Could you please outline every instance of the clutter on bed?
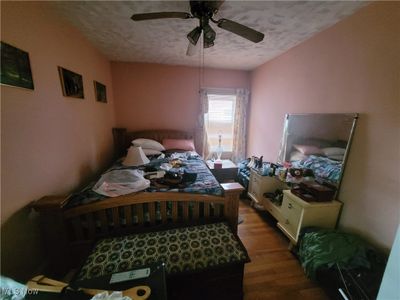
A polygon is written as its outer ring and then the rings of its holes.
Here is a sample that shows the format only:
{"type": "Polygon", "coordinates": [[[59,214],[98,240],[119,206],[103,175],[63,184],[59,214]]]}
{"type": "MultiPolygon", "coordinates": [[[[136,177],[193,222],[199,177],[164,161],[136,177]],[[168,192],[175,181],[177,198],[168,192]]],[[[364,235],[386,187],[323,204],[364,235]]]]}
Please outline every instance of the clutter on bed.
{"type": "Polygon", "coordinates": [[[128,150],[127,156],[125,158],[122,163],[125,166],[141,166],[149,163],[150,161],[147,157],[142,148],[143,147],[137,146],[131,146],[128,150]]]}
{"type": "Polygon", "coordinates": [[[142,166],[124,166],[121,160],[117,160],[102,176],[96,183],[92,183],[80,191],[71,195],[69,200],[68,207],[77,206],[90,203],[101,200],[104,200],[104,196],[110,197],[114,197],[140,191],[157,192],[173,192],[194,193],[216,195],[222,195],[223,191],[218,181],[213,175],[202,158],[196,152],[185,152],[181,153],[174,153],[164,158],[159,159],[155,158],[142,166]]]}
{"type": "Polygon", "coordinates": [[[136,169],[132,170],[126,169],[120,170],[114,170],[104,173],[99,180],[94,186],[92,190],[98,194],[110,197],[115,197],[132,193],[144,190],[150,186],[150,181],[144,178],[143,171],[136,169]]]}

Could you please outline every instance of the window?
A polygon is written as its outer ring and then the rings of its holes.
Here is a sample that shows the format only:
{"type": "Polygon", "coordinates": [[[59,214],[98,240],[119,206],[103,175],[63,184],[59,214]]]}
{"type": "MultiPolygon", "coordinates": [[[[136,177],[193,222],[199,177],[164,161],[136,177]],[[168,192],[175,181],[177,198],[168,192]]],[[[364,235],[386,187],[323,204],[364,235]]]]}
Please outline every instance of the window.
{"type": "Polygon", "coordinates": [[[222,144],[221,144],[224,152],[232,152],[233,148],[233,136],[234,120],[236,100],[236,95],[232,94],[211,94],[213,93],[207,95],[208,99],[208,116],[206,124],[206,128],[211,152],[215,152],[217,150],[219,142],[219,136],[221,135],[222,144]]]}

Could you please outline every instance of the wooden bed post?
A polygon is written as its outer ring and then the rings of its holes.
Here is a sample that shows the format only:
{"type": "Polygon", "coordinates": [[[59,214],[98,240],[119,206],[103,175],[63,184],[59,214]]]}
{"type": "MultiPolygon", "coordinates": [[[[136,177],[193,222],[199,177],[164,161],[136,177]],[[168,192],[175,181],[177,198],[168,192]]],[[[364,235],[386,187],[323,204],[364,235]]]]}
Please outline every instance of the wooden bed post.
{"type": "Polygon", "coordinates": [[[42,236],[42,239],[46,254],[48,259],[50,270],[55,271],[55,276],[65,275],[68,270],[69,270],[71,262],[70,262],[68,235],[63,214],[64,207],[68,201],[68,197],[62,196],[46,196],[31,203],[30,207],[37,211],[40,215],[40,224],[42,236]]]}
{"type": "Polygon", "coordinates": [[[233,232],[237,234],[238,217],[239,205],[239,201],[240,195],[244,188],[240,184],[235,182],[236,183],[226,183],[220,184],[224,190],[225,201],[224,206],[224,213],[230,225],[233,232]]]}
{"type": "Polygon", "coordinates": [[[125,154],[126,150],[126,143],[125,136],[126,138],[127,129],[125,128],[112,128],[113,139],[114,143],[114,154],[116,158],[120,157],[125,154]]]}

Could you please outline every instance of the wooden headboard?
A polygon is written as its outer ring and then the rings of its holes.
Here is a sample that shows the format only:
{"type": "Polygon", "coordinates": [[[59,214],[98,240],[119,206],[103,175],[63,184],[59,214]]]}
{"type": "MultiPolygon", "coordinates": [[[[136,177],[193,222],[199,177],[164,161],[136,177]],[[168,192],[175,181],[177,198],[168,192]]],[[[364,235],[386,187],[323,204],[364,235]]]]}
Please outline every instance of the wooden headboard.
{"type": "Polygon", "coordinates": [[[112,133],[113,131],[114,147],[115,157],[120,157],[126,154],[127,150],[130,146],[133,139],[140,138],[152,139],[162,143],[163,139],[194,139],[194,135],[193,132],[176,130],[147,130],[128,132],[126,128],[113,128],[112,133]]]}

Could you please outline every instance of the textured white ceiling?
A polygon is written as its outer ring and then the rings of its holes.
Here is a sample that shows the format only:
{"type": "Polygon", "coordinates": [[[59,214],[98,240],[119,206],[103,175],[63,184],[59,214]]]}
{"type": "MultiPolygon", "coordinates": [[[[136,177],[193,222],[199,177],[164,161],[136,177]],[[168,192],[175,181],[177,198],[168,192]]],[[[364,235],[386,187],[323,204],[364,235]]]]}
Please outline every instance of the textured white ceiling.
{"type": "MultiPolygon", "coordinates": [[[[135,22],[130,19],[131,15],[135,13],[167,11],[177,11],[190,12],[189,1],[64,1],[52,3],[56,10],[76,27],[104,54],[113,61],[145,62],[178,65],[198,66],[201,58],[201,51],[192,57],[186,56],[188,41],[186,36],[198,23],[198,19],[169,19],[135,22]]],[[[275,57],[324,29],[329,27],[366,5],[366,1],[224,1],[215,19],[226,18],[241,23],[264,33],[266,38],[260,43],[256,44],[217,27],[212,25],[217,34],[215,44],[212,48],[204,49],[204,65],[208,67],[250,70],[275,57]]]]}

